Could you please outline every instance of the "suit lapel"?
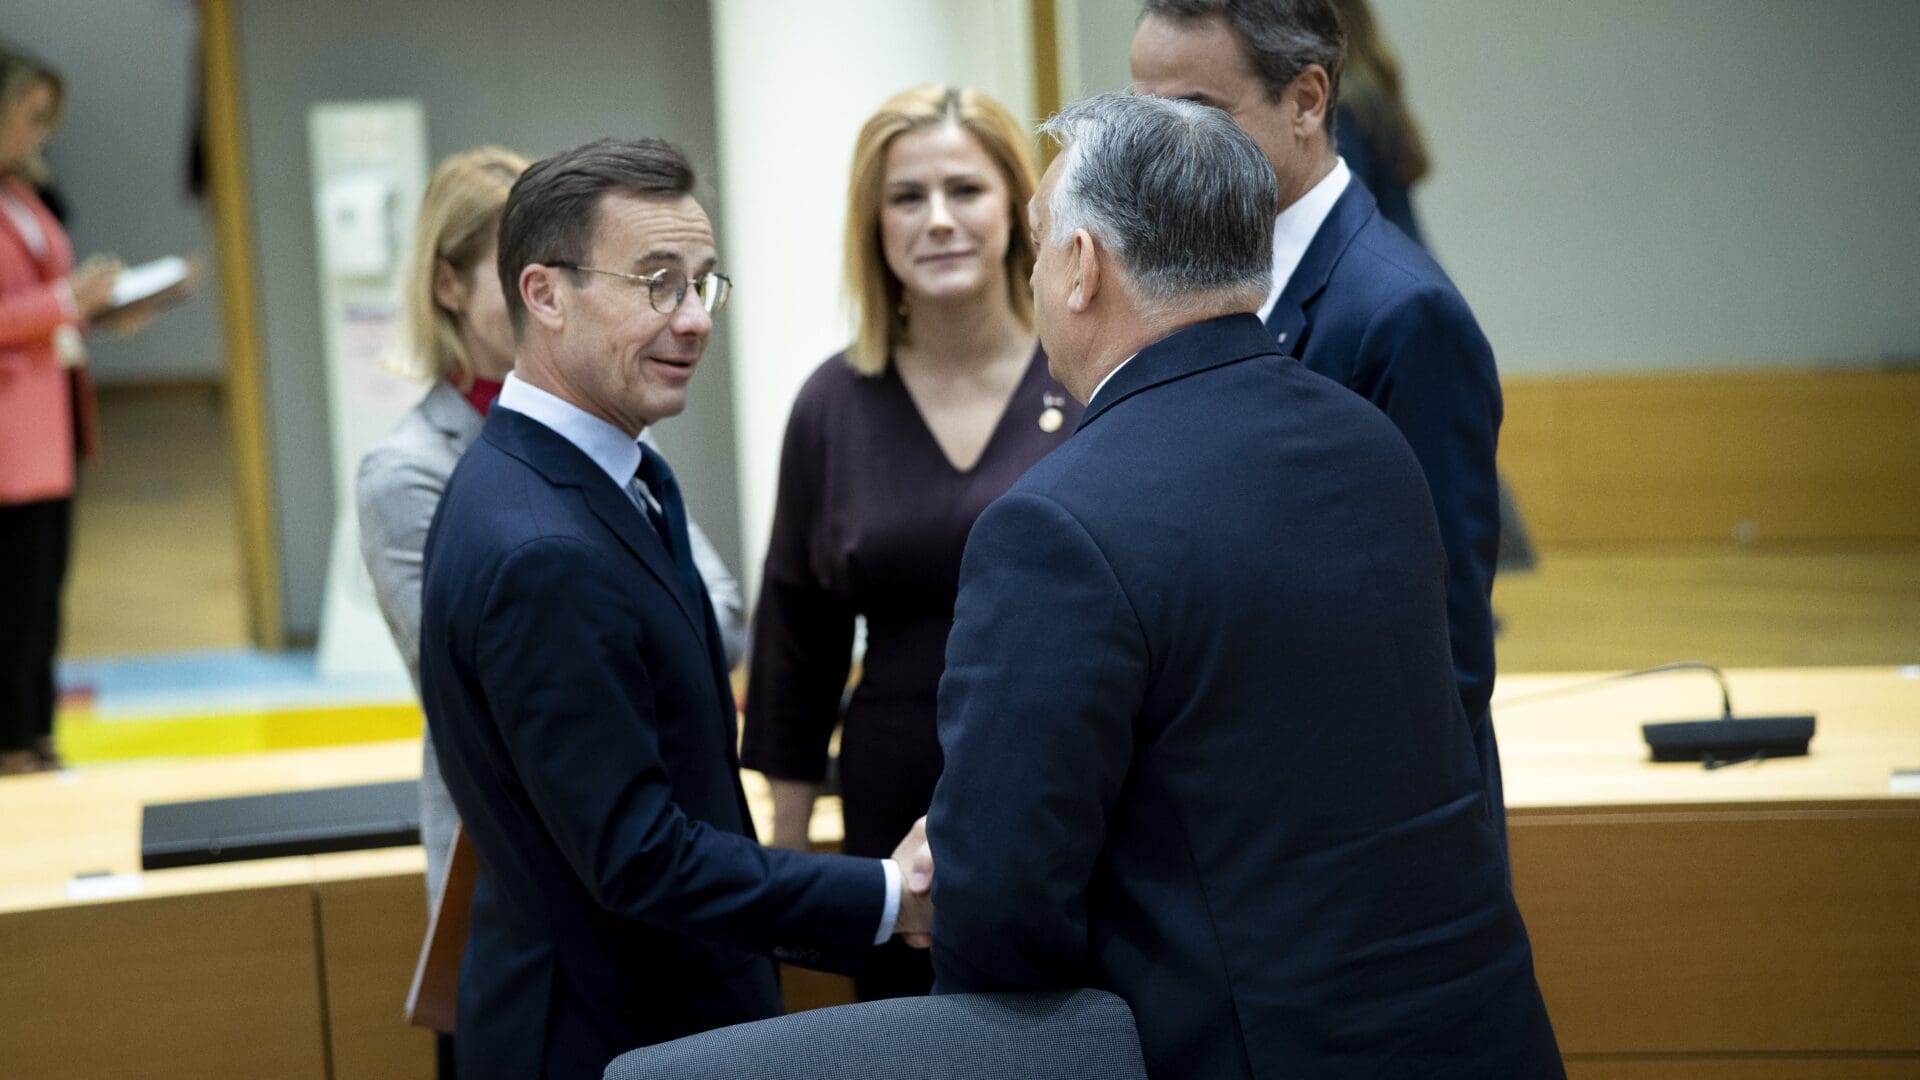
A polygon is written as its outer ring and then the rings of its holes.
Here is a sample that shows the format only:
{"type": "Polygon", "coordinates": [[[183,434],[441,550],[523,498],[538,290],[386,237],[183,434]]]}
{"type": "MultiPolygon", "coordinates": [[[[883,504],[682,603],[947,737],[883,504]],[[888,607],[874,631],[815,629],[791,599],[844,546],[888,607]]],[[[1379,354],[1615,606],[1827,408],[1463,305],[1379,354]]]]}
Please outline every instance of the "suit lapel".
{"type": "Polygon", "coordinates": [[[0,226],[10,232],[46,281],[65,276],[71,267],[71,251],[63,229],[22,180],[3,180],[4,184],[26,214],[32,217],[44,240],[45,252],[36,254],[10,212],[0,207],[0,226]]]}
{"type": "Polygon", "coordinates": [[[1284,293],[1267,317],[1265,325],[1269,336],[1286,355],[1298,358],[1307,326],[1307,315],[1303,305],[1289,302],[1284,293]]]}
{"type": "Polygon", "coordinates": [[[740,831],[751,836],[754,830],[737,773],[737,715],[715,618],[704,594],[695,592],[679,571],[665,543],[644,514],[585,453],[550,428],[508,408],[491,408],[479,435],[504,452],[525,463],[553,485],[578,488],[589,509],[670,596],[704,646],[719,705],[718,715],[725,726],[724,742],[741,817],[740,831]]]}
{"type": "Polygon", "coordinates": [[[583,452],[548,427],[507,408],[491,409],[483,430],[484,436],[510,454],[526,462],[551,483],[579,489],[590,510],[665,589],[703,642],[708,642],[703,605],[696,603],[663,540],[634,503],[583,452]]]}
{"type": "MultiPolygon", "coordinates": [[[[595,482],[579,484],[591,510],[665,588],[704,645],[720,708],[719,713],[727,727],[724,743],[730,768],[737,772],[737,724],[732,690],[724,664],[724,651],[711,605],[704,594],[696,591],[679,568],[659,532],[625,493],[616,489],[603,471],[588,461],[595,482]]],[[[743,816],[744,828],[751,830],[751,816],[743,816]]],[[[737,795],[744,805],[743,789],[737,795]]]]}
{"type": "Polygon", "coordinates": [[[615,488],[605,474],[599,474],[599,485],[582,485],[583,494],[594,513],[665,588],[697,634],[706,642],[704,614],[690,594],[690,588],[664,541],[645,515],[625,493],[615,488]]]}
{"type": "Polygon", "coordinates": [[[1267,331],[1283,351],[1296,358],[1302,357],[1311,322],[1310,314],[1340,259],[1376,208],[1375,199],[1356,175],[1336,202],[1306,250],[1266,320],[1267,331]]]}

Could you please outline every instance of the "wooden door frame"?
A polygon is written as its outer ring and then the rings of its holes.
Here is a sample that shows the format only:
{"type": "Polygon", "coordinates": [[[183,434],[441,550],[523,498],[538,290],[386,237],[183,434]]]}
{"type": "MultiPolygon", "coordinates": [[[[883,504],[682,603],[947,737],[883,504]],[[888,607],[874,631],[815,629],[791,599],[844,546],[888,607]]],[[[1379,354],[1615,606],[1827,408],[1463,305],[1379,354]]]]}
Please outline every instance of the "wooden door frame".
{"type": "Polygon", "coordinates": [[[246,126],[235,0],[199,0],[204,127],[203,132],[220,297],[224,366],[224,401],[227,414],[248,621],[253,645],[266,649],[281,649],[285,642],[277,521],[272,500],[272,453],[266,404],[254,261],[255,250],[246,147],[246,126]]]}

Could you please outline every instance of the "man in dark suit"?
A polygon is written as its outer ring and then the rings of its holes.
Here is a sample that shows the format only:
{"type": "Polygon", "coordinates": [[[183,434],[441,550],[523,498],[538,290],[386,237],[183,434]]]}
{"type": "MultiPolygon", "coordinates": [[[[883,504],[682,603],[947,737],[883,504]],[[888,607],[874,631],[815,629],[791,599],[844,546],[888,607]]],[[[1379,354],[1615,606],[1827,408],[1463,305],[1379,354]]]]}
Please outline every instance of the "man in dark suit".
{"type": "Polygon", "coordinates": [[[1503,405],[1492,350],[1462,296],[1427,253],[1379,214],[1373,196],[1335,153],[1332,130],[1345,37],[1330,0],[1148,0],[1129,55],[1134,86],[1142,92],[1220,107],[1260,146],[1280,185],[1272,251],[1273,278],[1260,313],[1281,351],[1365,397],[1389,416],[1410,444],[1424,471],[1434,502],[1448,562],[1447,612],[1457,688],[1473,731],[1487,798],[1504,844],[1504,802],[1489,706],[1495,672],[1491,591],[1499,540],[1499,497],[1494,458],[1503,405]]]}
{"type": "Polygon", "coordinates": [[[1218,111],[1160,98],[1106,95],[1073,106],[1045,126],[1065,147],[1030,203],[1037,326],[1056,378],[1088,407],[1077,433],[982,514],[968,540],[939,705],[945,768],[927,822],[936,870],[933,957],[940,992],[1103,986],[1130,1002],[1155,1080],[1269,1077],[1553,1077],[1562,1071],[1451,672],[1444,607],[1444,554],[1419,462],[1379,410],[1284,356],[1252,312],[1266,292],[1274,179],[1254,143],[1218,111]]]}
{"type": "Polygon", "coordinates": [[[458,997],[457,1063],[462,1078],[597,1078],[613,1056],[632,1048],[779,1012],[769,951],[781,946],[854,948],[926,926],[924,906],[895,862],[764,850],[755,840],[737,773],[735,715],[716,622],[689,550],[684,504],[665,461],[635,442],[646,425],[680,412],[728,282],[714,271],[715,247],[709,220],[691,194],[693,171],[678,150],[657,140],[598,141],[535,164],[514,184],[500,221],[499,268],[517,343],[515,366],[479,437],[453,472],[426,541],[420,675],[427,717],[445,778],[480,864],[458,997]]]}

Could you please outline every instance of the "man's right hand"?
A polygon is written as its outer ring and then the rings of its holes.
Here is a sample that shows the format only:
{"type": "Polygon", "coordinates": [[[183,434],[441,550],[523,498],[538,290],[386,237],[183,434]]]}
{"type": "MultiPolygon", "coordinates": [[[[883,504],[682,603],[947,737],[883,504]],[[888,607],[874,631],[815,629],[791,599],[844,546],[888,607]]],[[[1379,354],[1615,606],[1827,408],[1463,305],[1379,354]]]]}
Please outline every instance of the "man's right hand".
{"type": "Polygon", "coordinates": [[[895,930],[912,947],[924,949],[931,946],[932,903],[930,894],[934,871],[933,855],[925,836],[926,819],[923,815],[913,826],[897,847],[892,857],[900,869],[903,887],[895,930]]]}

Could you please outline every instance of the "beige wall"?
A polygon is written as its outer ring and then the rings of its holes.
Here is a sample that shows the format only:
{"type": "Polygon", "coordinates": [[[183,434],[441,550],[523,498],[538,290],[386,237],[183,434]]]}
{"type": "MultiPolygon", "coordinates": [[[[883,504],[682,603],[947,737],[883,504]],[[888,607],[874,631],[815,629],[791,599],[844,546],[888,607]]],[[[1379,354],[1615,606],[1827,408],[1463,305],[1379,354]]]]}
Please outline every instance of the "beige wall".
{"type": "MultiPolygon", "coordinates": [[[[718,207],[711,45],[706,7],[662,0],[615,6],[595,0],[550,0],[533,7],[514,0],[339,0],[321,5],[296,0],[253,0],[237,5],[255,215],[255,251],[273,443],[287,630],[296,640],[314,630],[319,610],[335,494],[328,467],[322,334],[307,146],[307,109],[316,101],[417,97],[425,104],[429,162],[479,143],[503,143],[538,158],[603,135],[660,135],[684,147],[701,176],[700,194],[724,238],[728,224],[718,207]]],[[[722,330],[707,357],[685,415],[660,426],[659,439],[673,460],[694,515],[730,563],[738,556],[728,335],[722,330]]]]}
{"type": "MultiPolygon", "coordinates": [[[[0,34],[39,54],[63,72],[68,84],[67,116],[45,151],[71,212],[69,231],[78,257],[97,251],[116,253],[131,265],[170,254],[211,257],[211,223],[206,205],[187,191],[195,103],[195,17],[192,5],[183,3],[76,3],[71,0],[8,0],[0,34]]],[[[207,276],[193,301],[166,313],[130,339],[97,334],[88,344],[95,377],[103,384],[212,380],[221,376],[218,283],[207,276]]]]}
{"type": "MultiPolygon", "coordinates": [[[[1805,3],[1800,0],[1616,0],[1597,4],[1535,3],[1528,0],[1373,0],[1384,29],[1403,59],[1410,103],[1429,134],[1436,170],[1416,197],[1430,240],[1482,320],[1506,373],[1847,364],[1864,360],[1920,358],[1920,122],[1920,81],[1912,74],[1920,43],[1920,4],[1862,0],[1805,3]]],[[[1125,85],[1125,44],[1139,6],[1122,0],[1067,0],[1080,21],[1063,32],[1077,53],[1079,75],[1068,96],[1125,85]]]]}

